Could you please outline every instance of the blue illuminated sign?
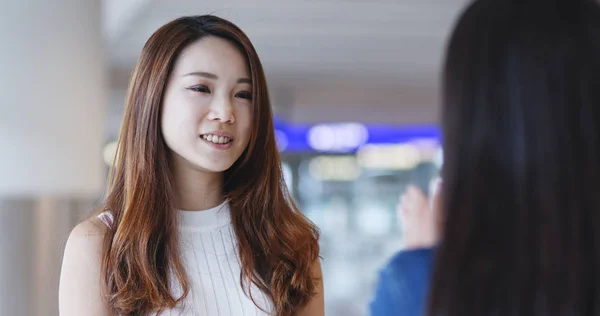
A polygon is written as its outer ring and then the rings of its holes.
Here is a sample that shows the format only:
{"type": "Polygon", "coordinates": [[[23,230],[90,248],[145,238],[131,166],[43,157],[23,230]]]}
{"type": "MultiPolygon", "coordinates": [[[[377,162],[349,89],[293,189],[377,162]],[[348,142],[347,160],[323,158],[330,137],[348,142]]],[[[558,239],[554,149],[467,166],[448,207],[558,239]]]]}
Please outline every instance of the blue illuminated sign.
{"type": "Polygon", "coordinates": [[[431,140],[441,142],[441,131],[437,125],[423,125],[403,126],[379,124],[339,123],[301,124],[288,123],[276,117],[274,123],[280,149],[284,152],[313,152],[350,153],[355,152],[362,144],[384,144],[403,143],[418,139],[431,140]]]}

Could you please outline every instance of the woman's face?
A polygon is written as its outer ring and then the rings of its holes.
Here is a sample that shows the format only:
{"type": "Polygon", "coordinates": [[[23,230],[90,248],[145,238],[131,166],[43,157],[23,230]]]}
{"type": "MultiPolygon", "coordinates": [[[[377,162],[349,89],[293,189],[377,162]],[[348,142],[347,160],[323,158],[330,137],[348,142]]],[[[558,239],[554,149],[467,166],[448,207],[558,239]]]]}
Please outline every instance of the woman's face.
{"type": "Polygon", "coordinates": [[[184,49],[176,61],[167,83],[162,105],[161,132],[168,147],[172,152],[176,163],[183,163],[199,170],[211,172],[223,172],[232,166],[245,150],[249,142],[253,114],[252,85],[250,73],[245,58],[233,44],[222,38],[207,36],[191,44],[184,49]]]}

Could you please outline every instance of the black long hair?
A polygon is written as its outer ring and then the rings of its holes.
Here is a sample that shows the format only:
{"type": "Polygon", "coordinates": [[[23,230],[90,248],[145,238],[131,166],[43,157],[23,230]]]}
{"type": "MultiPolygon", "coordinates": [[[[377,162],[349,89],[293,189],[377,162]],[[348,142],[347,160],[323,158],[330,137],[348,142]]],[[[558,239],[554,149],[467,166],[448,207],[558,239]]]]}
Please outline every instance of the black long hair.
{"type": "Polygon", "coordinates": [[[434,270],[428,312],[429,316],[502,315],[521,316],[600,315],[600,7],[596,1],[542,1],[480,0],[472,3],[462,15],[454,30],[447,48],[443,78],[444,184],[444,208],[446,220],[434,270]]]}

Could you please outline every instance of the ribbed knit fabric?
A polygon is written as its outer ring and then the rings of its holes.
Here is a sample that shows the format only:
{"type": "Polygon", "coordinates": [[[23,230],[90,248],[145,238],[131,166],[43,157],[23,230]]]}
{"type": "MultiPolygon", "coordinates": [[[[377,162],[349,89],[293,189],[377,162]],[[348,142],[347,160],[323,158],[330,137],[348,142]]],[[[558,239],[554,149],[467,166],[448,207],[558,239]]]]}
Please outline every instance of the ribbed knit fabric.
{"type": "MultiPolygon", "coordinates": [[[[225,201],[223,204],[211,209],[199,211],[179,211],[180,219],[180,238],[183,263],[190,281],[190,292],[181,307],[163,312],[161,316],[189,315],[200,316],[256,316],[270,315],[273,309],[270,300],[257,288],[253,286],[251,292],[254,299],[267,313],[258,308],[244,292],[240,284],[240,263],[237,253],[237,243],[231,222],[229,204],[225,201]]],[[[105,214],[101,219],[106,223],[111,223],[112,219],[105,214]]],[[[174,287],[174,294],[178,296],[181,292],[179,288],[174,287]]]]}

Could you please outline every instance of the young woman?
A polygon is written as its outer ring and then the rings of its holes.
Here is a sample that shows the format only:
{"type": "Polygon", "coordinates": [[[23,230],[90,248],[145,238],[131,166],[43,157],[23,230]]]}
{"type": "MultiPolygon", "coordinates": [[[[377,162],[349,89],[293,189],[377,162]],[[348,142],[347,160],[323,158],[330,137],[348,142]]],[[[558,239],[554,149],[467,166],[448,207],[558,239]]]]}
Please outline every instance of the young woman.
{"type": "MultiPolygon", "coordinates": [[[[427,309],[430,316],[488,315],[536,316],[598,315],[600,311],[600,188],[598,180],[600,176],[600,7],[596,0],[532,0],[518,1],[480,0],[472,3],[460,19],[453,33],[446,54],[443,97],[444,161],[442,207],[444,218],[441,240],[436,249],[427,309]]],[[[428,268],[420,270],[414,266],[396,266],[397,283],[381,282],[380,293],[391,300],[380,300],[395,310],[395,315],[407,315],[403,298],[397,293],[408,293],[421,290],[409,278],[414,272],[429,276],[431,259],[423,261],[428,268]]]]}
{"type": "Polygon", "coordinates": [[[132,76],[108,197],[100,213],[80,224],[71,233],[65,250],[60,287],[60,315],[279,315],[323,315],[323,290],[319,260],[318,231],[297,209],[285,186],[275,140],[272,116],[264,72],[255,50],[246,35],[231,22],[212,16],[182,17],[163,26],[152,35],[144,47],[132,76]]]}

